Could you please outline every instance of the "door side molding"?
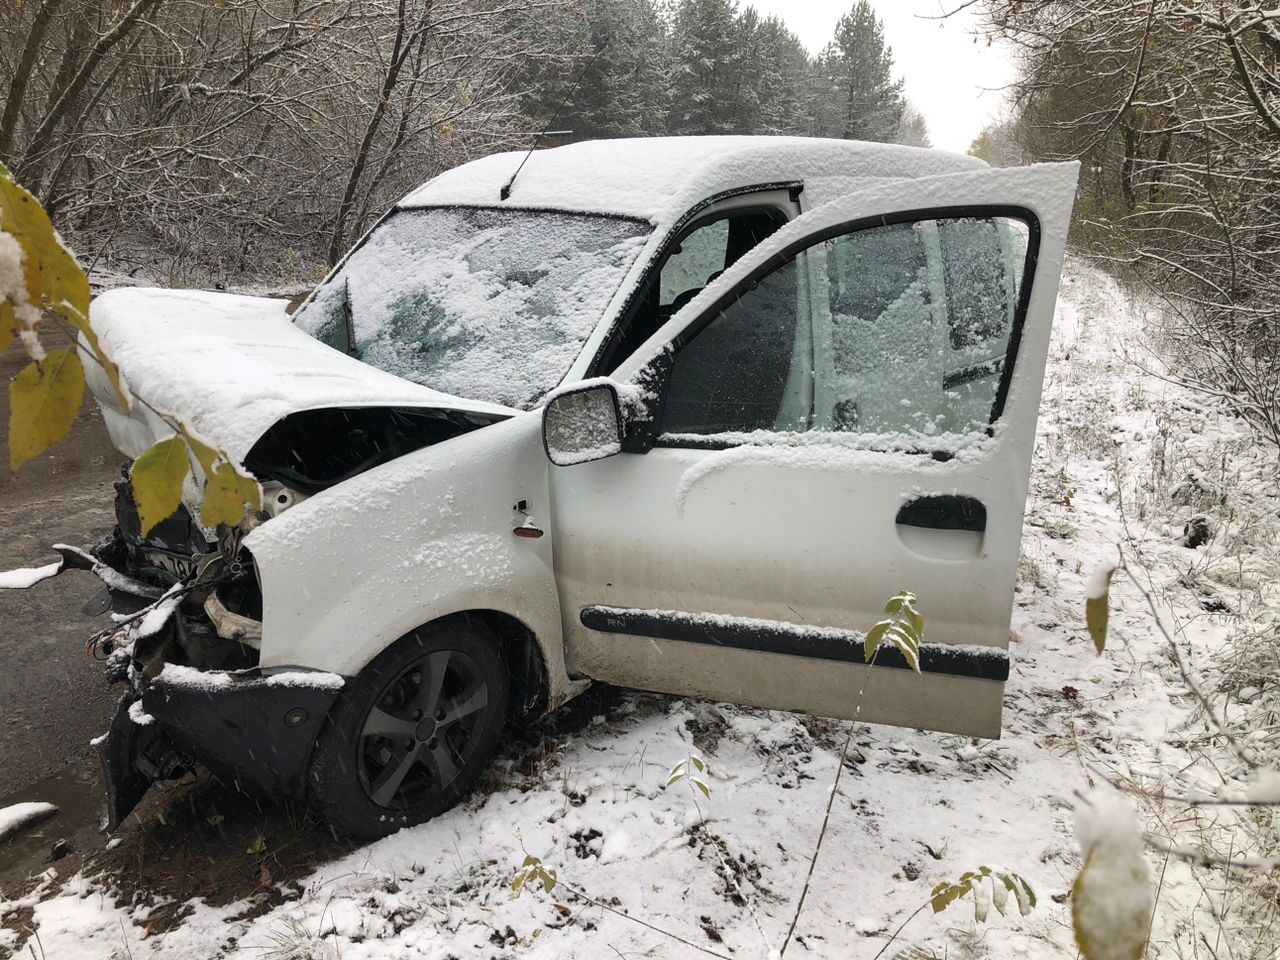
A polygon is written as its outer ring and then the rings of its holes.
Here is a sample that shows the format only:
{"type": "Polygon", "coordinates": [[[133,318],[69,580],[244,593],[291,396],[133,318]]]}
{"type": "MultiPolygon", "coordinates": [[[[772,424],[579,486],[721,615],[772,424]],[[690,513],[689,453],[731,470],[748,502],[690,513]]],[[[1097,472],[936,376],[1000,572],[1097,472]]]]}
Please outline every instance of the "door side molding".
{"type": "MultiPolygon", "coordinates": [[[[629,635],[810,658],[864,664],[864,634],[857,631],[754,618],[732,617],[708,613],[694,614],[677,611],[636,609],[593,605],[580,609],[580,622],[589,629],[606,633],[629,635]]],[[[1009,654],[1000,648],[925,643],[920,646],[920,672],[1004,682],[1009,676],[1009,654]]],[[[883,644],[875,658],[874,666],[909,669],[908,663],[896,648],[883,644]]]]}

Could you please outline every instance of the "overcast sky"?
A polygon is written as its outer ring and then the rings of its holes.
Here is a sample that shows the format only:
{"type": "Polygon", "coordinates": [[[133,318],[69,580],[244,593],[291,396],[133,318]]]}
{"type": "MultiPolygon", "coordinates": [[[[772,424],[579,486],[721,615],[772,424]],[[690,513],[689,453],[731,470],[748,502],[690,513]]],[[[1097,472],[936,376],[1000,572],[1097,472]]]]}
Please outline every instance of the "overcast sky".
{"type": "MultiPolygon", "coordinates": [[[[966,10],[945,21],[923,19],[958,6],[958,0],[872,0],[885,26],[886,37],[894,56],[896,72],[905,79],[906,96],[924,113],[934,146],[964,152],[987,121],[1000,113],[1004,96],[1001,90],[1012,78],[1012,67],[1006,51],[996,46],[988,46],[985,37],[974,42],[975,18],[966,10]]],[[[854,0],[740,0],[740,6],[754,6],[760,13],[777,15],[814,54],[832,39],[838,19],[852,8],[854,0]]]]}

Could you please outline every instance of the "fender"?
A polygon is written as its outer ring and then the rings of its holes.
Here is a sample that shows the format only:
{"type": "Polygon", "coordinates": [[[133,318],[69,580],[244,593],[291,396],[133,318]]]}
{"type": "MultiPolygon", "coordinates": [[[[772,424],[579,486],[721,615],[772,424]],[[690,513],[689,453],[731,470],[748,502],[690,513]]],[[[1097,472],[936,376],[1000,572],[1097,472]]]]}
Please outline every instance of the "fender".
{"type": "Polygon", "coordinates": [[[402,457],[320,493],[252,531],[244,542],[255,561],[262,590],[264,615],[260,665],[265,669],[296,665],[354,677],[389,644],[416,628],[451,613],[491,609],[513,617],[529,628],[539,645],[548,677],[548,705],[555,706],[580,690],[565,672],[559,599],[553,569],[547,461],[541,443],[541,410],[486,427],[402,457]],[[512,533],[524,523],[548,532],[537,539],[512,533]]]}

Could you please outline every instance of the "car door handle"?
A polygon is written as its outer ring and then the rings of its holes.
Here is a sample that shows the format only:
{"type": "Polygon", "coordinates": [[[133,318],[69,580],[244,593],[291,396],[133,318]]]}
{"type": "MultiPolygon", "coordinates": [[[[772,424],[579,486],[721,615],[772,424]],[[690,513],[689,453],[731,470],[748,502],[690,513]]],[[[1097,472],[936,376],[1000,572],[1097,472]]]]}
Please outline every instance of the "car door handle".
{"type": "Polygon", "coordinates": [[[984,504],[976,498],[959,495],[934,495],[917,498],[907,502],[899,509],[896,519],[897,525],[943,530],[959,530],[984,533],[987,521],[987,511],[984,504]]]}

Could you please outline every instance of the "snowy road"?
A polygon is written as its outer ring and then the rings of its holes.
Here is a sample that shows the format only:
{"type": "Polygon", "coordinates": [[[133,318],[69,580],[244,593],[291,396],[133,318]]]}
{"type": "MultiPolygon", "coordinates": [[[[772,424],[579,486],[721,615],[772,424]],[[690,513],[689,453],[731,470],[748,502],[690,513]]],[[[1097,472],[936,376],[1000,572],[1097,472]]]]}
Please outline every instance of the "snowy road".
{"type": "MultiPolygon", "coordinates": [[[[102,731],[116,699],[104,686],[100,665],[84,657],[84,641],[94,628],[80,608],[101,591],[92,577],[77,574],[29,591],[0,591],[0,766],[0,807],[5,797],[89,755],[88,740],[102,731]]],[[[89,401],[68,439],[15,475],[9,475],[7,448],[1,452],[6,466],[0,479],[0,570],[37,565],[56,559],[51,543],[89,544],[109,531],[114,522],[112,481],[117,477],[120,458],[109,443],[95,405],[89,401]]],[[[0,382],[7,383],[27,357],[17,349],[0,356],[0,382]]],[[[8,390],[0,390],[0,419],[8,420],[8,390]]]]}
{"type": "MultiPolygon", "coordinates": [[[[1182,571],[1214,557],[1180,546],[1181,519],[1144,491],[1172,408],[1197,422],[1194,432],[1213,452],[1247,459],[1248,440],[1240,428],[1127,365],[1120,354],[1139,324],[1112,283],[1076,266],[1068,271],[1051,355],[1013,625],[1013,673],[1006,690],[1004,737],[998,743],[870,726],[857,731],[809,898],[787,957],[872,958],[936,885],[986,863],[1024,875],[1039,894],[1035,911],[976,923],[967,898],[937,918],[926,910],[908,925],[885,956],[971,958],[1074,957],[1067,893],[1080,862],[1071,827],[1074,796],[1106,778],[1143,778],[1152,788],[1190,764],[1189,700],[1176,682],[1165,644],[1131,587],[1117,586],[1111,652],[1098,659],[1082,625],[1087,576],[1128,536],[1186,628],[1187,655],[1199,666],[1221,646],[1238,598],[1210,574],[1188,581],[1182,571]]],[[[638,694],[579,732],[550,736],[534,751],[512,752],[460,809],[328,863],[300,881],[261,890],[249,900],[215,906],[193,902],[181,927],[157,934],[146,926],[156,902],[116,903],[106,883],[73,876],[55,895],[22,903],[47,957],[160,957],[265,956],[367,958],[563,958],[724,956],[766,958],[782,944],[808,865],[837,762],[843,723],[638,694]],[[558,871],[559,887],[512,897],[512,880],[527,852],[558,871]],[[707,760],[709,800],[683,782],[664,788],[669,768],[693,753],[707,760]]],[[[1162,883],[1150,957],[1192,956],[1186,923],[1205,903],[1189,867],[1152,860],[1162,883]]],[[[0,932],[0,949],[20,942],[16,931],[0,932]]],[[[1143,808],[1144,825],[1158,822],[1161,812],[1143,808]]]]}

